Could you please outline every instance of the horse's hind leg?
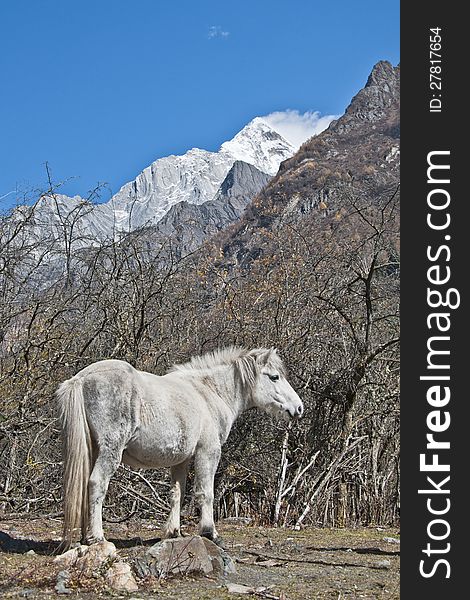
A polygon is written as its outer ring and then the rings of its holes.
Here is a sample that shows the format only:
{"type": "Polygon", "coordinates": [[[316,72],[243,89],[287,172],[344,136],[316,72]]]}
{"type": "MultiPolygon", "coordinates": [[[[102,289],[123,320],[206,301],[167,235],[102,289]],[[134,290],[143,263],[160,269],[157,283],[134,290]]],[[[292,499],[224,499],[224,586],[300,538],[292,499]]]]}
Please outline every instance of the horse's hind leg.
{"type": "Polygon", "coordinates": [[[112,476],[118,468],[121,461],[122,453],[122,448],[115,445],[107,444],[101,444],[96,453],[96,458],[89,481],[88,487],[89,513],[88,524],[85,536],[85,543],[90,544],[105,540],[102,524],[102,508],[104,499],[112,476]]]}
{"type": "Polygon", "coordinates": [[[165,537],[177,537],[181,535],[180,524],[180,517],[181,509],[184,499],[185,494],[186,482],[189,460],[184,462],[171,468],[171,481],[172,485],[171,496],[171,508],[169,517],[164,530],[165,537]]]}

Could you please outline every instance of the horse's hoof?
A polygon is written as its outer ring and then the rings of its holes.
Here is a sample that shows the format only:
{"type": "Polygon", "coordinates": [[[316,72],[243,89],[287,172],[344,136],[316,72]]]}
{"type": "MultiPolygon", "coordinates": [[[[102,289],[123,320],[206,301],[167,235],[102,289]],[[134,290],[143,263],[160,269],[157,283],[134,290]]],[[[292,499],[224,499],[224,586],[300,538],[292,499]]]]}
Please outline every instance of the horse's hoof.
{"type": "Polygon", "coordinates": [[[208,530],[201,532],[201,536],[206,538],[213,542],[214,543],[222,549],[225,550],[225,547],[222,538],[216,533],[213,531],[208,530]]]}
{"type": "Polygon", "coordinates": [[[94,544],[101,543],[106,541],[104,537],[99,538],[97,537],[88,537],[80,543],[84,544],[82,545],[86,545],[90,546],[94,544]]]}
{"type": "Polygon", "coordinates": [[[170,531],[166,532],[164,537],[168,539],[173,539],[177,538],[182,537],[181,531],[179,530],[172,530],[174,531],[170,531]]]}
{"type": "Polygon", "coordinates": [[[200,532],[200,536],[209,539],[210,541],[214,541],[215,536],[216,537],[213,530],[211,529],[205,529],[200,532]]]}

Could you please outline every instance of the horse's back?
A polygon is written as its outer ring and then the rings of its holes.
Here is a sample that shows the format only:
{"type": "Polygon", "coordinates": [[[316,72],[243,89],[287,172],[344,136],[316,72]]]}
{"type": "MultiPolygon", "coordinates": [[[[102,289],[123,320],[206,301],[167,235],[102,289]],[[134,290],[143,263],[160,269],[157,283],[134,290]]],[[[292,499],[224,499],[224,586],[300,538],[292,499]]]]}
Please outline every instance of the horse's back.
{"type": "Polygon", "coordinates": [[[120,372],[128,374],[135,374],[139,372],[136,369],[126,361],[115,359],[105,359],[91,364],[84,368],[76,374],[76,377],[82,378],[100,373],[109,372],[120,372]]]}

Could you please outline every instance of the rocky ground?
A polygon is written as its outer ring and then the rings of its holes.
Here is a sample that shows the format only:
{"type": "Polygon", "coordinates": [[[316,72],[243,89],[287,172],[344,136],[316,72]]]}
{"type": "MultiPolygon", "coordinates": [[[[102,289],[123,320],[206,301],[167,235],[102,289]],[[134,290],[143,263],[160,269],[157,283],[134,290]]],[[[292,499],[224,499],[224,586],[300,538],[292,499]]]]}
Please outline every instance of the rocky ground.
{"type": "MultiPolygon", "coordinates": [[[[59,586],[60,594],[56,591],[61,564],[54,562],[54,553],[60,534],[61,520],[47,519],[8,519],[0,522],[0,598],[37,598],[43,600],[61,597],[90,599],[103,597],[135,599],[142,598],[200,600],[247,598],[264,598],[274,600],[321,599],[399,599],[399,543],[397,530],[380,528],[354,529],[320,529],[308,528],[298,531],[257,527],[244,524],[225,523],[218,526],[228,553],[235,562],[237,572],[221,578],[192,575],[136,578],[138,589],[130,592],[117,591],[109,586],[109,580],[99,568],[92,572],[81,569],[71,569],[66,585],[59,586]]],[[[151,522],[134,520],[125,524],[105,524],[108,537],[117,547],[120,563],[127,562],[133,566],[136,555],[141,555],[159,539],[160,532],[151,522]]],[[[190,525],[185,532],[195,533],[190,525]]]]}

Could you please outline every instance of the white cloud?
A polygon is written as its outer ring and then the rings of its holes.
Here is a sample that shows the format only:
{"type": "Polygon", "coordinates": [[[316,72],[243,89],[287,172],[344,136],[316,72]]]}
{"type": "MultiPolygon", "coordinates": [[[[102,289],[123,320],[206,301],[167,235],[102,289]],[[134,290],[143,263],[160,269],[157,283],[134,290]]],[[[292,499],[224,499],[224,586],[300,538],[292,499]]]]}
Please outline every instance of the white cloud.
{"type": "Polygon", "coordinates": [[[230,32],[222,29],[223,28],[219,25],[214,25],[209,27],[208,35],[208,39],[219,38],[227,38],[230,34],[230,32]]]}
{"type": "Polygon", "coordinates": [[[288,110],[273,112],[261,118],[266,122],[288,141],[297,148],[305,141],[311,137],[318,134],[329,126],[332,120],[338,118],[338,115],[329,115],[321,116],[318,111],[308,111],[302,114],[297,110],[286,109],[288,110]]]}

